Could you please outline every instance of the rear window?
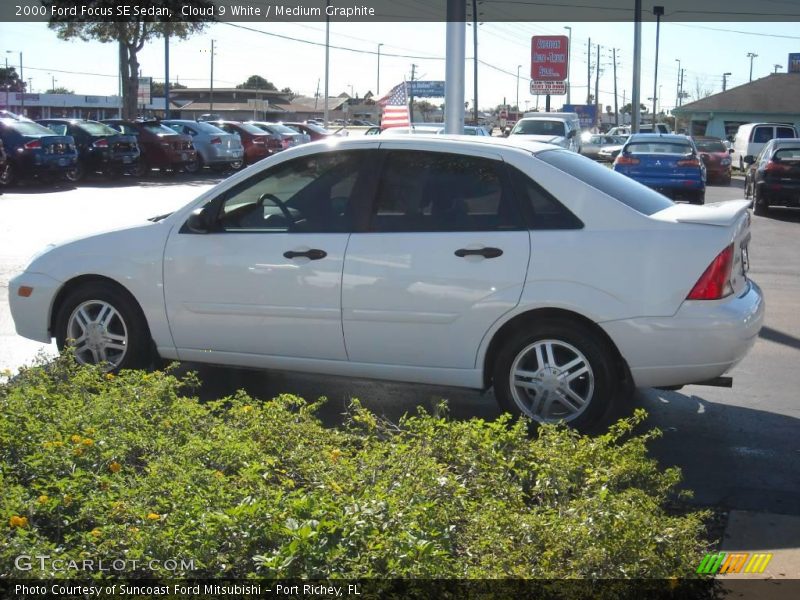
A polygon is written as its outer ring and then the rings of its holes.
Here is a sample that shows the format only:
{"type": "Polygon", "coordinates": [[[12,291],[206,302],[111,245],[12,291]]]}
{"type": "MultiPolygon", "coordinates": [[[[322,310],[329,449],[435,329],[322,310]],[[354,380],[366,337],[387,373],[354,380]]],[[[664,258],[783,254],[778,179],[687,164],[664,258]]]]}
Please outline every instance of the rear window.
{"type": "MultiPolygon", "coordinates": [[[[246,123],[241,123],[237,127],[251,134],[258,135],[264,135],[266,131],[254,125],[246,123]]],[[[234,130],[235,132],[235,128],[231,128],[234,130]]]]}
{"type": "Polygon", "coordinates": [[[43,135],[41,134],[53,135],[53,130],[36,123],[20,121],[21,122],[5,123],[13,130],[23,135],[43,135]]]}
{"type": "Polygon", "coordinates": [[[84,122],[77,125],[83,130],[93,136],[101,136],[118,135],[119,132],[105,124],[94,122],[84,122]]]}
{"type": "Polygon", "coordinates": [[[278,124],[270,124],[266,127],[273,133],[290,134],[297,134],[298,132],[284,125],[278,124]]]}
{"type": "Polygon", "coordinates": [[[676,142],[656,141],[658,142],[632,142],[625,147],[625,152],[629,154],[691,154],[693,150],[692,146],[688,143],[676,142]]]}
{"type": "Polygon", "coordinates": [[[648,216],[672,206],[673,202],[664,196],[624,175],[620,174],[585,157],[570,151],[553,149],[541,152],[536,155],[541,160],[578,179],[621,202],[640,213],[648,216]]]}
{"type": "Polygon", "coordinates": [[[512,134],[531,135],[540,135],[561,136],[565,136],[565,125],[562,121],[548,120],[522,120],[517,123],[512,131],[512,134]]]}
{"type": "Polygon", "coordinates": [[[800,160],[800,146],[794,148],[781,148],[776,151],[773,158],[783,161],[796,161],[800,160]]]}
{"type": "Polygon", "coordinates": [[[724,145],[721,141],[705,140],[695,140],[695,143],[699,151],[706,152],[725,152],[727,151],[724,145]]]}
{"type": "Polygon", "coordinates": [[[222,129],[205,122],[192,122],[191,127],[200,132],[213,135],[216,134],[225,133],[222,129]]]}
{"type": "Polygon", "coordinates": [[[175,130],[168,127],[159,123],[145,123],[141,126],[149,132],[156,134],[175,134],[175,130]]]}

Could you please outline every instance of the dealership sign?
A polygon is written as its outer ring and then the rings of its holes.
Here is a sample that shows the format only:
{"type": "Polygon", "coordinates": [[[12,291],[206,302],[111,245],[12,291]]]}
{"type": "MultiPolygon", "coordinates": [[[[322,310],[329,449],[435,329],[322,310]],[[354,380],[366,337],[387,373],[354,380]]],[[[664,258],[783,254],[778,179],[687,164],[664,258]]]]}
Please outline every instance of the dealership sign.
{"type": "Polygon", "coordinates": [[[566,94],[566,83],[562,81],[531,81],[530,88],[530,93],[536,95],[562,95],[566,94]]]}
{"type": "Polygon", "coordinates": [[[569,41],[567,36],[558,35],[554,36],[533,36],[531,43],[531,80],[536,81],[558,81],[562,82],[568,78],[569,41]]]}
{"type": "Polygon", "coordinates": [[[787,72],[792,73],[800,73],[800,53],[790,53],[788,59],[788,67],[787,72]]]}

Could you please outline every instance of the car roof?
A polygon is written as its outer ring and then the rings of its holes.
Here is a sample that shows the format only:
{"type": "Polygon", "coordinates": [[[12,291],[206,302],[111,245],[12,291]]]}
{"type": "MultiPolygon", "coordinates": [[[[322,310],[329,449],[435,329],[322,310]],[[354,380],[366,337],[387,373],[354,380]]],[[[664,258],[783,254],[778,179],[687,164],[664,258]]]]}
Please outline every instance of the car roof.
{"type": "Polygon", "coordinates": [[[791,145],[798,145],[800,142],[800,138],[777,138],[772,140],[775,145],[780,145],[784,144],[791,145]]]}
{"type": "Polygon", "coordinates": [[[633,134],[628,138],[628,142],[639,141],[689,141],[689,137],[681,134],[646,133],[644,134],[638,133],[640,134],[633,134]]]}

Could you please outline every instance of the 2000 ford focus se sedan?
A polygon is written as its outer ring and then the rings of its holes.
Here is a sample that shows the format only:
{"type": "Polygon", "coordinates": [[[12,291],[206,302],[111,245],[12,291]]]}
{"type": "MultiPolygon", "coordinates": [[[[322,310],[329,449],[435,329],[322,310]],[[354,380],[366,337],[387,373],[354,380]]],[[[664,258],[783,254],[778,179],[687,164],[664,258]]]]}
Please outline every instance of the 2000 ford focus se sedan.
{"type": "Polygon", "coordinates": [[[50,249],[11,282],[9,296],[17,333],[35,340],[74,345],[77,360],[117,369],[148,365],[153,357],[248,367],[293,370],[485,389],[492,387],[502,408],[540,422],[565,421],[587,430],[603,422],[631,386],[672,386],[703,382],[720,376],[741,360],[755,340],[764,318],[762,291],[747,278],[750,217],[744,200],[704,206],[677,205],[663,196],[580,155],[544,144],[452,136],[370,137],[306,144],[271,157],[229,178],[183,208],[155,222],[85,238],[50,249]]]}

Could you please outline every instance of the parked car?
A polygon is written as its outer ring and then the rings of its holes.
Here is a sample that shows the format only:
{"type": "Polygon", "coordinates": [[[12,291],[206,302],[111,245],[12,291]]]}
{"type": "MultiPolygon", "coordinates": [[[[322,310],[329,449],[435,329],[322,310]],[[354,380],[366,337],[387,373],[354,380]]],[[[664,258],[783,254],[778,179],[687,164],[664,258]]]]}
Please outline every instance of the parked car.
{"type": "Polygon", "coordinates": [[[238,136],[228,133],[208,122],[202,122],[187,120],[177,120],[169,119],[160,122],[178,133],[190,136],[198,155],[199,167],[208,166],[215,169],[231,168],[235,170],[242,167],[244,155],[244,149],[238,136]]]}
{"type": "Polygon", "coordinates": [[[231,134],[238,135],[244,148],[244,164],[249,165],[268,157],[284,149],[281,137],[277,135],[266,132],[264,130],[249,123],[244,123],[233,121],[215,121],[210,123],[231,134]]]}
{"type": "Polygon", "coordinates": [[[287,150],[229,178],[174,213],[134,227],[96,235],[50,248],[10,281],[8,293],[17,333],[27,338],[73,346],[77,360],[115,370],[149,364],[155,351],[163,358],[256,368],[272,368],[493,390],[503,409],[543,422],[565,421],[584,430],[605,422],[634,386],[675,386],[713,381],[741,360],[757,338],[765,314],[761,291],[747,276],[750,221],[745,199],[707,207],[681,205],[595,162],[551,145],[485,138],[397,137],[388,144],[380,137],[360,136],[333,144],[310,144],[287,150]]]}
{"type": "Polygon", "coordinates": [[[753,199],[754,212],[758,215],[767,215],[771,206],[800,206],[800,139],[773,139],[765,145],[758,157],[746,156],[744,161],[748,166],[745,182],[745,197],[753,199]]]}
{"type": "Polygon", "coordinates": [[[0,140],[0,186],[6,185],[5,181],[6,177],[7,158],[2,140],[0,140]]]}
{"type": "Polygon", "coordinates": [[[585,156],[592,159],[598,159],[600,150],[608,146],[618,146],[621,144],[620,137],[612,135],[598,134],[590,134],[582,136],[582,144],[580,153],[585,156]]]}
{"type": "Polygon", "coordinates": [[[74,180],[78,156],[74,139],[70,136],[54,134],[50,129],[29,120],[19,120],[11,118],[0,118],[0,135],[7,157],[7,163],[2,175],[4,185],[11,185],[23,179],[38,179],[42,181],[57,179],[74,180]]]}
{"type": "Polygon", "coordinates": [[[318,141],[327,139],[331,136],[339,135],[339,133],[329,130],[314,122],[308,121],[306,123],[294,122],[283,122],[281,124],[309,137],[310,141],[318,141]]]}
{"type": "Polygon", "coordinates": [[[613,170],[631,178],[670,197],[680,197],[696,204],[703,204],[705,200],[706,169],[691,138],[683,135],[635,134],[629,137],[613,164],[613,170]]]}
{"type": "Polygon", "coordinates": [[[182,170],[189,172],[195,172],[199,169],[198,157],[190,136],[177,133],[156,120],[147,121],[141,120],[133,121],[118,119],[109,119],[102,122],[124,134],[135,136],[141,153],[138,170],[135,175],[143,176],[153,169],[158,169],[164,172],[172,173],[182,170]]]}
{"type": "Polygon", "coordinates": [[[707,182],[719,182],[728,186],[731,182],[731,151],[728,150],[721,139],[712,137],[701,137],[697,136],[692,139],[706,168],[706,172],[707,182]]]}
{"type": "Polygon", "coordinates": [[[601,162],[612,162],[617,158],[629,136],[623,135],[615,135],[611,136],[616,140],[615,144],[603,146],[598,152],[597,160],[601,162]]]}
{"type": "Polygon", "coordinates": [[[71,180],[80,181],[89,173],[102,173],[108,177],[115,178],[123,174],[136,173],[139,169],[140,151],[135,136],[125,135],[103,123],[97,121],[81,119],[43,119],[36,121],[58,135],[70,136],[74,139],[78,154],[78,162],[74,170],[70,171],[68,176],[71,180]]]}
{"type": "Polygon", "coordinates": [[[270,134],[280,137],[284,149],[290,148],[310,141],[309,137],[287,126],[275,123],[260,121],[248,121],[247,123],[255,126],[270,134]]]}
{"type": "Polygon", "coordinates": [[[793,125],[778,123],[749,123],[740,125],[734,138],[732,158],[733,164],[738,165],[739,171],[744,171],[745,167],[744,157],[750,155],[755,157],[760,153],[766,143],[773,139],[790,139],[800,137],[800,135],[793,125]]]}
{"type": "Polygon", "coordinates": [[[359,119],[353,119],[348,122],[349,125],[356,126],[360,126],[371,127],[377,125],[367,120],[359,119]]]}
{"type": "Polygon", "coordinates": [[[510,133],[510,137],[516,137],[522,140],[548,143],[556,145],[575,152],[580,152],[580,126],[575,127],[575,122],[569,119],[561,117],[547,117],[548,113],[539,113],[544,116],[525,117],[517,121],[510,133]]]}

